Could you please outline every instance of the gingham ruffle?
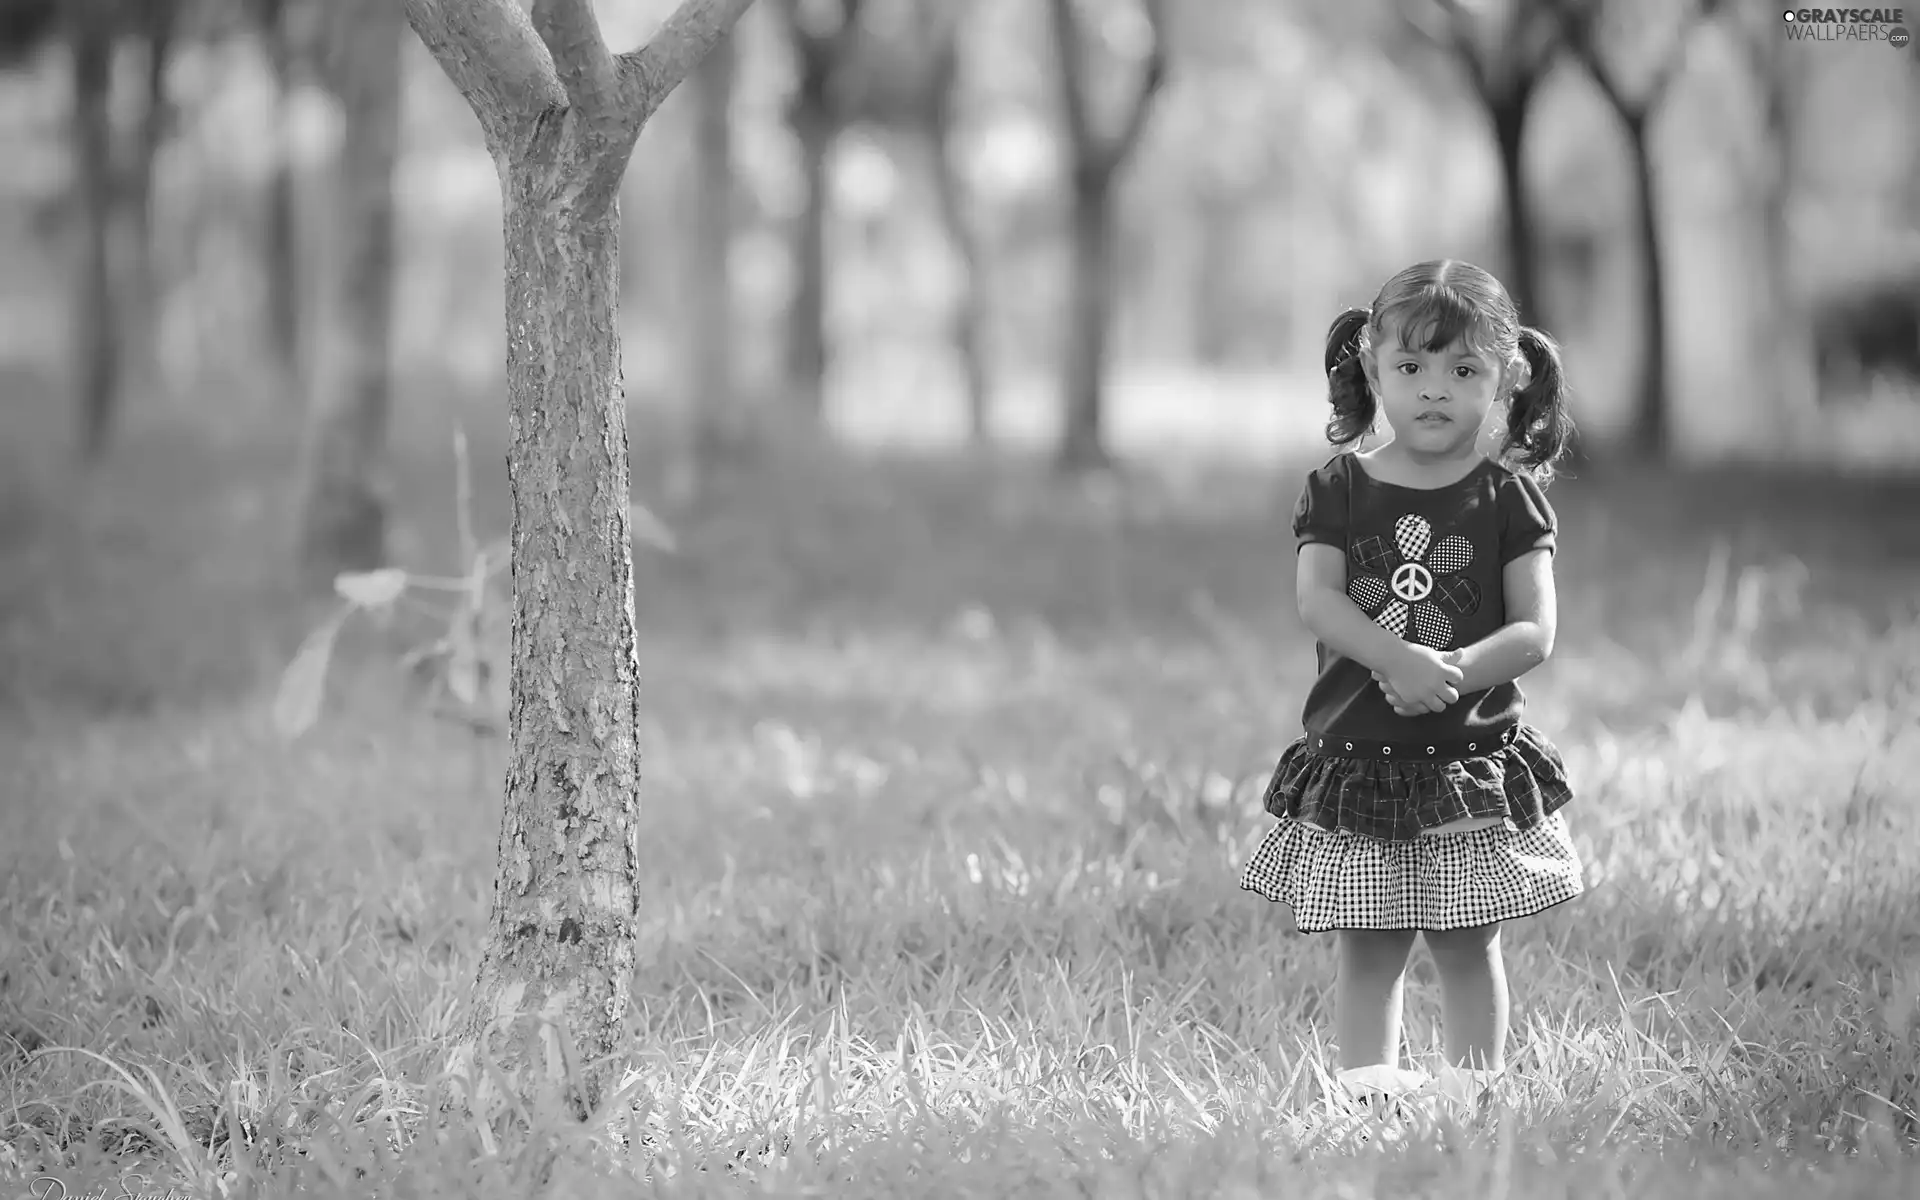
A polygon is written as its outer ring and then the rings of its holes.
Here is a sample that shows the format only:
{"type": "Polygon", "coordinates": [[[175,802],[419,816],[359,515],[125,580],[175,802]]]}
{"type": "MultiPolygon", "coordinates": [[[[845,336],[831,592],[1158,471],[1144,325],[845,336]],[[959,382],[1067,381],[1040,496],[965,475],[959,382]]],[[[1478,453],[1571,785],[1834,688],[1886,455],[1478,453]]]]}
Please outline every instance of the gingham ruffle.
{"type": "Polygon", "coordinates": [[[1449,930],[1524,918],[1579,896],[1585,890],[1583,872],[1563,814],[1555,813],[1520,831],[1494,826],[1403,841],[1386,841],[1284,819],[1264,839],[1241,874],[1240,887],[1289,907],[1300,932],[1317,933],[1340,929],[1449,930]]]}
{"type": "Polygon", "coordinates": [[[1516,726],[1511,742],[1493,754],[1444,762],[1336,757],[1310,750],[1306,736],[1298,739],[1284,751],[1270,779],[1264,798],[1265,809],[1272,815],[1388,841],[1411,841],[1426,831],[1462,821],[1498,819],[1507,831],[1524,831],[1538,824],[1572,799],[1571,787],[1560,754],[1542,735],[1524,723],[1516,726]]]}

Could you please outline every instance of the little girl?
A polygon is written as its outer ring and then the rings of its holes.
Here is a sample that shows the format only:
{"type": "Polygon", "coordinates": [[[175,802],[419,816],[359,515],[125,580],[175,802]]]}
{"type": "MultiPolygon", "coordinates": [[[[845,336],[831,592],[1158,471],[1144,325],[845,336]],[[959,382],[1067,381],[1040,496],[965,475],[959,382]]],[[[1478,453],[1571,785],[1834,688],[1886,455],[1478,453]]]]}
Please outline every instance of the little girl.
{"type": "Polygon", "coordinates": [[[1342,1082],[1362,1091],[1398,1071],[1403,972],[1416,932],[1422,933],[1442,980],[1446,1056],[1458,1075],[1482,1080],[1503,1068],[1509,999],[1498,935],[1502,922],[1535,914],[1583,893],[1583,874],[1561,809],[1572,797],[1561,758],[1544,736],[1520,720],[1524,701],[1516,680],[1552,654],[1557,620],[1552,563],[1557,521],[1541,490],[1572,433],[1558,348],[1547,335],[1522,325],[1506,290],[1489,272],[1461,261],[1413,265],[1386,282],[1370,310],[1347,310],[1331,326],[1325,357],[1332,411],[1328,440],[1344,448],[1368,433],[1383,413],[1393,439],[1369,451],[1341,453],[1310,475],[1294,513],[1300,618],[1317,639],[1318,676],[1305,701],[1302,736],[1282,754],[1264,799],[1278,821],[1245,867],[1240,886],[1291,908],[1302,933],[1339,931],[1336,1020],[1342,1082]],[[1491,411],[1506,408],[1500,459],[1486,458],[1476,444],[1491,411]]]}

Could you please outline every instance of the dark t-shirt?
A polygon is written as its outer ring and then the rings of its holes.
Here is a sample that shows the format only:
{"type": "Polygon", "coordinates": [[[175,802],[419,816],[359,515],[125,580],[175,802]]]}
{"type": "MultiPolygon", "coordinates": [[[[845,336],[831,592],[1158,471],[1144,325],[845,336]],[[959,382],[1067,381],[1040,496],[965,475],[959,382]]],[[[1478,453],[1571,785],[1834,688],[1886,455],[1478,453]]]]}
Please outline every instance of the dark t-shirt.
{"type": "MultiPolygon", "coordinates": [[[[1298,545],[1319,542],[1342,548],[1347,558],[1347,594],[1366,615],[1403,638],[1444,652],[1483,640],[1505,624],[1504,567],[1533,548],[1554,548],[1557,519],[1538,485],[1531,479],[1489,459],[1446,488],[1422,489],[1378,481],[1349,453],[1340,454],[1310,475],[1293,515],[1298,545]]],[[[1309,693],[1302,718],[1306,732],[1374,741],[1428,741],[1465,739],[1502,732],[1517,723],[1525,702],[1520,688],[1512,682],[1465,695],[1441,713],[1396,716],[1368,667],[1318,643],[1319,676],[1309,693]]]]}

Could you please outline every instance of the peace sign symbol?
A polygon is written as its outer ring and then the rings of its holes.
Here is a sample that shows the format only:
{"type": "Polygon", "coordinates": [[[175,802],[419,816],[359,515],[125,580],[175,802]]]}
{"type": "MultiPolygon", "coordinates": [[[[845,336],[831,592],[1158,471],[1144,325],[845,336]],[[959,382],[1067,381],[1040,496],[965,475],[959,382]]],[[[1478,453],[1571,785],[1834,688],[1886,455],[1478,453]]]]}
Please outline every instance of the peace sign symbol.
{"type": "Polygon", "coordinates": [[[1433,589],[1433,576],[1425,566],[1416,562],[1408,562],[1400,565],[1392,573],[1390,584],[1393,594],[1404,602],[1413,603],[1426,599],[1433,589]]]}

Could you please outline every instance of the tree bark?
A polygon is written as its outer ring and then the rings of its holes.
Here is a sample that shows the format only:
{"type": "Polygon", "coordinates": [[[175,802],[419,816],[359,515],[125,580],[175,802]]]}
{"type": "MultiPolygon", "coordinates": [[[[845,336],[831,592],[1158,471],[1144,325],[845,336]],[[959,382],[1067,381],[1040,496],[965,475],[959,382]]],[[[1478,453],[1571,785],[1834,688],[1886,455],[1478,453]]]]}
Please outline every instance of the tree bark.
{"type": "Polygon", "coordinates": [[[1636,195],[1635,223],[1638,239],[1642,334],[1641,376],[1632,443],[1641,454],[1656,460],[1664,457],[1670,446],[1670,419],[1667,402],[1667,350],[1664,271],[1657,199],[1646,115],[1639,115],[1626,120],[1636,195]]]}
{"type": "Polygon", "coordinates": [[[399,157],[402,11],[388,0],[361,0],[352,20],[340,22],[348,40],[335,84],[345,114],[336,202],[341,268],[329,319],[339,332],[331,347],[340,360],[326,372],[327,381],[310,410],[308,477],[301,536],[302,559],[316,578],[379,566],[386,561],[387,501],[383,475],[391,405],[391,334],[395,271],[395,175],[399,157]]]}
{"type": "Polygon", "coordinates": [[[100,4],[76,5],[71,29],[72,97],[71,132],[74,156],[74,186],[82,220],[80,263],[73,300],[73,349],[78,404],[79,452],[84,461],[97,462],[106,452],[119,402],[123,330],[114,270],[114,158],[110,101],[113,39],[100,4]]]}
{"type": "Polygon", "coordinates": [[[1111,457],[1105,442],[1105,367],[1114,293],[1113,201],[1111,179],[1095,178],[1082,181],[1074,190],[1072,208],[1072,282],[1063,378],[1065,407],[1059,466],[1070,472],[1082,472],[1111,466],[1111,457]]]}
{"type": "MultiPolygon", "coordinates": [[[[478,1039],[498,1015],[530,1010],[562,1026],[584,1059],[605,1058],[617,1045],[633,970],[638,846],[638,672],[628,519],[629,469],[618,329],[618,201],[589,211],[564,203],[566,179],[581,170],[561,123],[545,122],[537,133],[527,162],[510,163],[505,180],[509,408],[514,600],[512,743],[489,943],[478,973],[468,1037],[478,1039]]],[[[498,1062],[546,1064],[548,1081],[558,1087],[562,1060],[550,1039],[556,1034],[514,1026],[496,1031],[488,1052],[498,1062]]],[[[594,1100],[578,1096],[581,1117],[594,1100]]]]}

